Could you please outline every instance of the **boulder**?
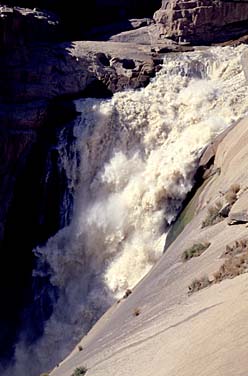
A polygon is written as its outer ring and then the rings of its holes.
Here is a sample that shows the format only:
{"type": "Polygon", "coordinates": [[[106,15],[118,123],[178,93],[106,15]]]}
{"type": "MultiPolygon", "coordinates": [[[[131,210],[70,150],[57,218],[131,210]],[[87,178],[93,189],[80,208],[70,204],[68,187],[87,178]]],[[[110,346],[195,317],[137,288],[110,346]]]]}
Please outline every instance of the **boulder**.
{"type": "Polygon", "coordinates": [[[239,193],[238,199],[234,204],[231,209],[228,218],[228,223],[229,225],[236,224],[248,223],[248,194],[247,190],[244,191],[239,193]]]}

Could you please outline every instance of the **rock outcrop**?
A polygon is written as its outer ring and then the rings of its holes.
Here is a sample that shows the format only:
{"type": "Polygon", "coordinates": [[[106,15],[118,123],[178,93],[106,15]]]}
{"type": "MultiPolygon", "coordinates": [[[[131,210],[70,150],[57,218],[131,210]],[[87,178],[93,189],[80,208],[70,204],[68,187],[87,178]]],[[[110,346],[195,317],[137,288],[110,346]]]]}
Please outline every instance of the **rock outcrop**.
{"type": "Polygon", "coordinates": [[[18,46],[23,46],[28,43],[33,42],[38,42],[47,40],[52,41],[58,40],[62,38],[59,18],[52,13],[40,11],[35,9],[33,10],[25,8],[12,7],[8,7],[4,5],[0,6],[0,46],[1,50],[14,48],[18,46]]]}
{"type": "Polygon", "coordinates": [[[110,0],[96,0],[90,1],[85,4],[85,2],[75,0],[70,2],[70,4],[56,0],[7,0],[3,3],[11,6],[15,6],[31,8],[31,9],[36,8],[53,12],[60,18],[63,29],[68,40],[80,40],[85,39],[83,34],[91,29],[100,26],[118,22],[124,22],[124,24],[119,27],[126,29],[126,27],[132,28],[131,23],[127,20],[130,18],[140,18],[150,16],[161,6],[161,0],[124,0],[120,1],[110,0]]]}
{"type": "MultiPolygon", "coordinates": [[[[54,40],[59,39],[59,21],[51,15],[40,11],[2,6],[0,10],[0,27],[3,31],[1,43],[2,48],[0,66],[0,127],[2,140],[8,140],[8,142],[1,142],[1,155],[5,155],[1,169],[5,174],[3,187],[6,187],[6,174],[8,162],[16,165],[19,156],[26,152],[36,138],[36,132],[51,118],[56,119],[63,109],[63,118],[69,120],[65,113],[64,98],[74,98],[86,90],[85,95],[111,96],[114,92],[128,88],[136,88],[146,85],[155,73],[155,66],[150,51],[150,47],[107,42],[73,42],[55,43],[54,40]],[[15,149],[17,137],[21,138],[17,149],[15,149]],[[54,100],[56,100],[56,114],[54,114],[54,100]],[[7,149],[16,150],[6,155],[7,149]],[[62,98],[61,107],[57,102],[62,98]],[[11,147],[11,139],[15,140],[11,147]],[[49,38],[54,41],[48,43],[49,38]]],[[[3,195],[5,201],[1,208],[7,207],[8,199],[3,195]]],[[[12,169],[9,164],[9,170],[13,176],[12,169]]],[[[71,106],[68,115],[71,116],[71,106]]],[[[11,191],[10,186],[7,190],[11,191]]]]}
{"type": "Polygon", "coordinates": [[[217,0],[213,1],[209,0],[163,0],[161,9],[154,13],[155,22],[160,26],[160,31],[161,37],[171,38],[178,42],[203,43],[219,42],[237,37],[248,32],[248,3],[244,2],[228,2],[221,0],[217,0]]]}

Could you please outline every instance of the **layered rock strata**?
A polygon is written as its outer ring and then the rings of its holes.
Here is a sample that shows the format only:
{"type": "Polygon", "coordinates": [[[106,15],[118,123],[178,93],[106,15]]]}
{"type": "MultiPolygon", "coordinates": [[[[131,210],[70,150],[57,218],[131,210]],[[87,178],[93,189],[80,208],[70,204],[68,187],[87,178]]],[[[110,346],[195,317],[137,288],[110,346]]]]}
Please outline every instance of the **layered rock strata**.
{"type": "Polygon", "coordinates": [[[154,13],[154,18],[160,29],[160,35],[174,40],[178,42],[203,43],[210,43],[214,41],[222,41],[240,36],[248,31],[248,3],[244,2],[230,2],[217,0],[213,1],[207,0],[163,0],[161,9],[154,13]]]}

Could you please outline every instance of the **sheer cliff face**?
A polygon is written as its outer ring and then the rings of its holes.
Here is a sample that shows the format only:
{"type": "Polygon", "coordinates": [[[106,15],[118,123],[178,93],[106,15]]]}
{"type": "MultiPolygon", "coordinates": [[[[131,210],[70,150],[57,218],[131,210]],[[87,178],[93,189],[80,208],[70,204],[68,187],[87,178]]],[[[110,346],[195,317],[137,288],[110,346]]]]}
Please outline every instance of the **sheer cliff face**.
{"type": "Polygon", "coordinates": [[[219,0],[213,1],[205,0],[197,1],[191,0],[187,1],[177,0],[163,0],[161,9],[154,13],[154,20],[160,25],[161,34],[178,41],[183,40],[195,43],[207,43],[215,41],[222,41],[236,37],[241,35],[248,31],[248,3],[244,2],[240,3],[220,1],[219,0]]]}

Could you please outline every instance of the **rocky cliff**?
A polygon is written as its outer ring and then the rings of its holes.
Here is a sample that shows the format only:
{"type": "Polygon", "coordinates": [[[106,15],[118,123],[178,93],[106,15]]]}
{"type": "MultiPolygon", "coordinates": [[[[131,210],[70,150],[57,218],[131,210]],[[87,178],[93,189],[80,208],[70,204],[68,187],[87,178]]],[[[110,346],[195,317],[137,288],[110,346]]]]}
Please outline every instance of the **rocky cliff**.
{"type": "Polygon", "coordinates": [[[248,31],[248,4],[245,2],[230,2],[219,0],[214,1],[208,0],[202,0],[198,1],[192,0],[185,1],[179,0],[163,0],[161,9],[154,13],[154,18],[156,22],[160,27],[161,36],[164,36],[180,42],[187,42],[201,44],[222,41],[238,37],[248,31]]]}

